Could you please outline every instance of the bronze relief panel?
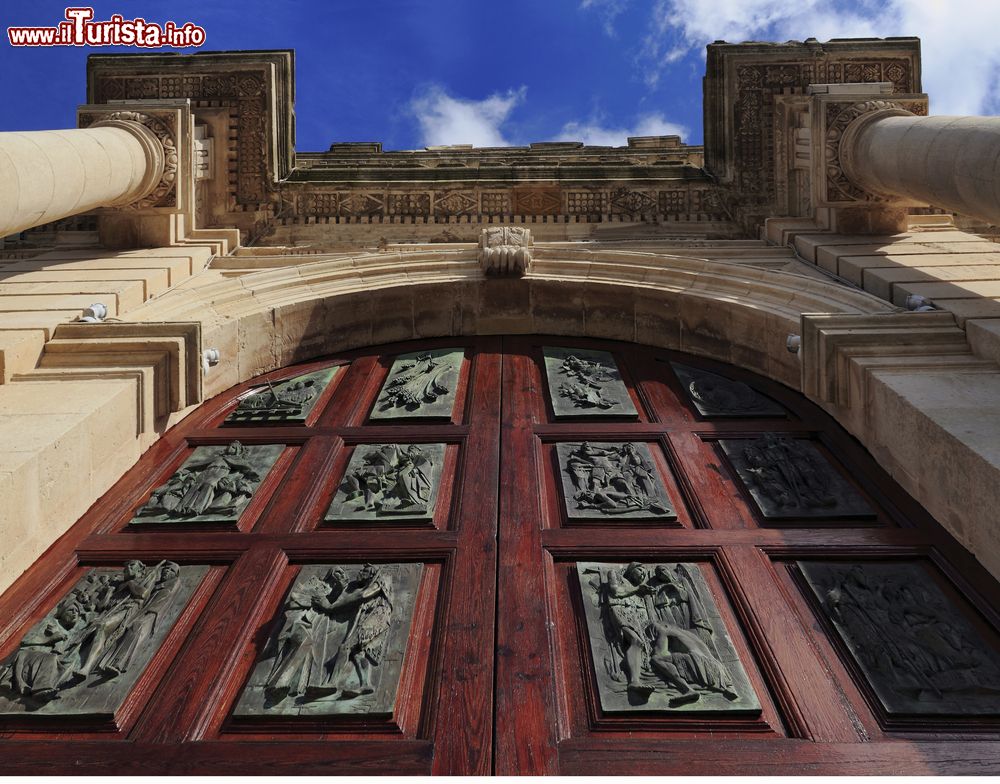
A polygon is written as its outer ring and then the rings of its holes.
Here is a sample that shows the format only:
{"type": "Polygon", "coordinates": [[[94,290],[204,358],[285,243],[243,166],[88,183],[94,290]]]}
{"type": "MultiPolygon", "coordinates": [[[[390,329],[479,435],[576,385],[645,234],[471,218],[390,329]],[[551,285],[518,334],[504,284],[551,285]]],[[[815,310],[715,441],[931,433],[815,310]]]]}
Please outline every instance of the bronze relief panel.
{"type": "Polygon", "coordinates": [[[702,416],[707,418],[768,417],[787,417],[785,409],[774,401],[746,384],[708,371],[674,362],[669,362],[691,403],[702,416]]]}
{"type": "Polygon", "coordinates": [[[464,357],[464,348],[445,348],[400,355],[395,358],[378,396],[371,418],[397,420],[422,418],[451,419],[454,408],[458,381],[464,357]]]}
{"type": "Polygon", "coordinates": [[[319,370],[274,383],[268,382],[257,387],[253,393],[241,399],[233,412],[228,415],[223,424],[229,426],[264,425],[303,425],[325,389],[342,368],[332,367],[319,370]]]}
{"type": "Polygon", "coordinates": [[[965,716],[1000,716],[1000,651],[988,643],[967,617],[918,564],[903,562],[797,562],[798,567],[826,617],[867,680],[886,713],[891,716],[946,715],[965,716]]]}
{"type": "Polygon", "coordinates": [[[0,666],[0,715],[26,714],[112,718],[163,642],[209,568],[205,566],[181,566],[169,560],[150,565],[134,559],[120,568],[94,568],[89,570],[46,616],[24,634],[16,650],[0,666]]]}
{"type": "Polygon", "coordinates": [[[638,414],[612,354],[604,351],[544,346],[543,353],[550,399],[555,417],[559,419],[582,417],[608,417],[638,419],[638,414]]]}
{"type": "Polygon", "coordinates": [[[719,444],[765,519],[773,520],[809,518],[874,518],[875,512],[865,499],[834,467],[811,441],[768,433],[755,439],[720,439],[719,444]]]}
{"type": "Polygon", "coordinates": [[[609,713],[639,711],[758,714],[761,707],[697,563],[628,564],[580,562],[577,567],[587,626],[590,650],[602,710],[609,713]]]}
{"type": "Polygon", "coordinates": [[[418,563],[311,565],[302,568],[286,598],[263,651],[233,712],[236,717],[353,715],[392,716],[423,565],[418,563]]]}
{"type": "Polygon", "coordinates": [[[325,517],[326,521],[429,521],[433,519],[445,454],[445,443],[432,444],[362,444],[355,448],[338,489],[325,517]]]}
{"type": "Polygon", "coordinates": [[[566,512],[568,519],[647,520],[676,520],[676,514],[647,444],[638,442],[598,443],[581,442],[556,444],[556,452],[566,512]]]}
{"type": "Polygon", "coordinates": [[[165,484],[154,489],[148,501],[138,509],[131,521],[131,525],[161,524],[236,523],[265,476],[284,449],[284,445],[274,444],[244,446],[240,441],[234,441],[226,446],[199,446],[165,484]]]}

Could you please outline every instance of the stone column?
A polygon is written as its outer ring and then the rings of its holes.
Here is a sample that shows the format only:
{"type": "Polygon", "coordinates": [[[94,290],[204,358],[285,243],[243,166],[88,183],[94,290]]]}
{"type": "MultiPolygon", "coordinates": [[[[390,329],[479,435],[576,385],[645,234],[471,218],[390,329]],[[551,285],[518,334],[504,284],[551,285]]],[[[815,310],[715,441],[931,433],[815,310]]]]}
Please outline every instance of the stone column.
{"type": "Polygon", "coordinates": [[[164,148],[154,133],[138,122],[113,119],[102,121],[89,128],[45,131],[0,133],[0,237],[101,207],[125,206],[145,197],[156,188],[164,172],[165,160],[164,148]]]}
{"type": "Polygon", "coordinates": [[[992,223],[1000,223],[1000,117],[916,116],[901,110],[887,109],[861,115],[846,129],[840,145],[840,159],[845,175],[856,185],[872,193],[940,207],[992,223]]]}

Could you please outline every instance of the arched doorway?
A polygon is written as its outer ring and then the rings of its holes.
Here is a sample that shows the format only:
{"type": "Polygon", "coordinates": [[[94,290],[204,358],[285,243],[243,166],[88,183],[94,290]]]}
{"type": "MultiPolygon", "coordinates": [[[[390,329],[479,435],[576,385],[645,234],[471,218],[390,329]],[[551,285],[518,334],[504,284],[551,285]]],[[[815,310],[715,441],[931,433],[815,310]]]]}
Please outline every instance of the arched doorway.
{"type": "Polygon", "coordinates": [[[288,773],[691,773],[983,771],[996,764],[1000,695],[996,584],[822,412],[786,387],[729,366],[662,349],[581,338],[521,336],[449,338],[380,346],[276,371],[210,400],[173,430],[2,598],[3,753],[16,771],[288,773]]]}

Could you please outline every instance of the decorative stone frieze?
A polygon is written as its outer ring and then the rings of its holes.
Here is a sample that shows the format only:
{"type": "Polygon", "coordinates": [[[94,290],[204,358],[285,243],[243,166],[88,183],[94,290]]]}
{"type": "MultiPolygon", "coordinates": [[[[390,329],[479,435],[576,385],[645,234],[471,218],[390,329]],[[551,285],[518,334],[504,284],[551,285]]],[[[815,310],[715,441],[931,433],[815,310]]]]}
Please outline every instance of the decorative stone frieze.
{"type": "Polygon", "coordinates": [[[483,229],[480,236],[478,259],[483,272],[488,275],[503,277],[519,277],[530,271],[532,260],[532,237],[530,229],[514,226],[502,226],[483,229]]]}

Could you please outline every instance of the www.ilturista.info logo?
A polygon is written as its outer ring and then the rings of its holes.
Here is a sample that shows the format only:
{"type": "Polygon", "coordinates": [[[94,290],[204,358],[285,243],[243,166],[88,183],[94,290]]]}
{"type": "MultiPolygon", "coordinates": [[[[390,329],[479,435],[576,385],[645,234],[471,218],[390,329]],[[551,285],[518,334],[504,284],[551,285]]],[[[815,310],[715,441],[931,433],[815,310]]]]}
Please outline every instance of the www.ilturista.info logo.
{"type": "Polygon", "coordinates": [[[198,47],[205,43],[206,35],[204,28],[189,22],[180,26],[169,20],[163,23],[149,22],[142,18],[126,19],[119,14],[113,14],[108,21],[93,21],[94,11],[92,7],[70,7],[65,9],[65,20],[52,27],[9,27],[7,31],[10,44],[14,46],[136,46],[148,48],[171,47],[175,48],[198,47]]]}

